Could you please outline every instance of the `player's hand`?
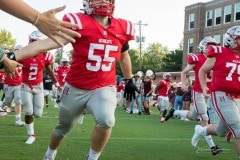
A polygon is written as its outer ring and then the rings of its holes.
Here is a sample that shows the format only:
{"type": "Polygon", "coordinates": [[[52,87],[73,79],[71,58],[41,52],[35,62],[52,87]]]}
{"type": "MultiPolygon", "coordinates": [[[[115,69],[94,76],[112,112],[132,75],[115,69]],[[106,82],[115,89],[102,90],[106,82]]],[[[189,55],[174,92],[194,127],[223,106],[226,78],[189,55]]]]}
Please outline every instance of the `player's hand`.
{"type": "Polygon", "coordinates": [[[68,41],[73,43],[76,41],[75,38],[76,37],[80,38],[82,36],[77,32],[72,29],[79,29],[79,25],[66,22],[58,20],[55,16],[56,13],[63,11],[66,7],[67,6],[62,6],[64,7],[60,7],[53,9],[50,10],[40,14],[38,22],[35,25],[39,30],[54,41],[58,44],[62,46],[64,46],[56,36],[60,37],[68,41]]]}
{"type": "Polygon", "coordinates": [[[3,62],[4,68],[4,72],[8,74],[19,74],[17,70],[17,66],[18,67],[23,65],[15,61],[11,60],[7,57],[5,56],[3,59],[2,64],[3,62]]]}
{"type": "Polygon", "coordinates": [[[126,84],[125,87],[124,94],[124,98],[126,98],[126,100],[130,100],[131,102],[131,100],[136,98],[135,95],[135,91],[139,93],[140,93],[140,92],[135,84],[134,84],[132,79],[128,79],[126,84]]]}

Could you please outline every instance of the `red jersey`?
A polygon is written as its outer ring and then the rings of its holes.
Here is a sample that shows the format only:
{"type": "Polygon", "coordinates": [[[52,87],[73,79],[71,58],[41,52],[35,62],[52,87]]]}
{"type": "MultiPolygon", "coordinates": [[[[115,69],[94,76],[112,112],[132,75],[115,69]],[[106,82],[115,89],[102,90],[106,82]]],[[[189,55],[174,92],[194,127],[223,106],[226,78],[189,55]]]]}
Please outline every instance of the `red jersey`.
{"type": "Polygon", "coordinates": [[[125,83],[126,82],[122,81],[118,84],[120,85],[117,85],[117,92],[120,92],[125,89],[125,83]]]}
{"type": "Polygon", "coordinates": [[[195,74],[195,78],[194,83],[192,87],[193,90],[198,92],[202,93],[202,89],[200,83],[198,74],[200,69],[206,60],[206,58],[203,54],[199,53],[197,54],[189,54],[187,59],[187,63],[191,65],[195,65],[193,69],[195,74]]]}
{"type": "Polygon", "coordinates": [[[18,61],[23,65],[22,72],[22,82],[31,85],[35,85],[41,83],[43,80],[43,73],[45,66],[53,63],[53,55],[49,52],[43,52],[45,53],[40,53],[40,54],[34,57],[32,57],[18,61]]]}
{"type": "Polygon", "coordinates": [[[59,66],[55,68],[54,67],[54,72],[58,81],[58,83],[61,85],[59,86],[64,86],[64,85],[66,78],[67,75],[70,70],[70,67],[68,66],[59,66]]]}
{"type": "Polygon", "coordinates": [[[5,74],[4,84],[7,84],[11,86],[17,86],[21,84],[22,80],[22,67],[18,67],[17,70],[18,74],[16,74],[12,77],[11,77],[7,74],[5,74]]]}
{"type": "Polygon", "coordinates": [[[162,96],[167,97],[168,96],[168,92],[171,86],[171,81],[162,80],[159,82],[159,86],[160,86],[158,90],[158,96],[162,96]]]}
{"type": "Polygon", "coordinates": [[[120,59],[122,46],[130,40],[134,40],[134,25],[128,21],[122,19],[110,18],[111,23],[107,28],[101,25],[91,16],[80,13],[70,13],[63,16],[63,20],[69,22],[77,24],[82,27],[79,29],[75,30],[81,34],[81,38],[76,39],[76,42],[72,44],[73,48],[71,68],[67,76],[66,81],[67,82],[75,87],[88,90],[110,85],[116,85],[116,60],[120,59]]]}
{"type": "Polygon", "coordinates": [[[213,91],[221,91],[232,94],[240,95],[240,80],[239,76],[240,60],[240,55],[235,53],[230,49],[225,47],[219,46],[209,46],[208,49],[207,57],[215,57],[216,61],[213,68],[213,75],[211,89],[213,91]]]}
{"type": "Polygon", "coordinates": [[[0,72],[0,84],[3,84],[4,82],[5,76],[4,72],[0,72]]]}

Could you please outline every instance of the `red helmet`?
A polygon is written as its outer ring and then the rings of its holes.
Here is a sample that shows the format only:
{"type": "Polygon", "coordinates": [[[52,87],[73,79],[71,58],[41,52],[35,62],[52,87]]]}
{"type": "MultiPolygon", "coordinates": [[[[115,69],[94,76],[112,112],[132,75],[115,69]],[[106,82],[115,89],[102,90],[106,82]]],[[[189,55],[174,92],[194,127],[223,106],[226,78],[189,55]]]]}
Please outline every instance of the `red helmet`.
{"type": "Polygon", "coordinates": [[[83,8],[85,9],[83,9],[86,14],[93,15],[110,16],[110,18],[113,14],[113,13],[115,6],[115,0],[111,0],[107,1],[108,0],[96,1],[92,2],[92,0],[83,0],[83,8]]]}

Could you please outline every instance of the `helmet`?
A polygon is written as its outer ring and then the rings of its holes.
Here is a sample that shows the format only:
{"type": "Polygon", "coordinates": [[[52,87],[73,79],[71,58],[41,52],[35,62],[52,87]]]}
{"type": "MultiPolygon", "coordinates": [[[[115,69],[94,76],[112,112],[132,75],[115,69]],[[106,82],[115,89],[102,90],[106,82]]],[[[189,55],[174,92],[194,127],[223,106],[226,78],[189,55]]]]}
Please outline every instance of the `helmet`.
{"type": "Polygon", "coordinates": [[[144,74],[142,71],[141,71],[139,71],[134,75],[139,77],[142,78],[144,74]]]}
{"type": "Polygon", "coordinates": [[[228,29],[226,33],[225,32],[224,41],[224,46],[227,47],[231,48],[232,49],[236,49],[236,48],[240,49],[240,45],[239,47],[237,43],[236,44],[236,40],[239,36],[240,38],[240,25],[236,26],[234,26],[228,29]]]}
{"type": "Polygon", "coordinates": [[[46,37],[44,34],[37,30],[35,31],[33,31],[29,36],[29,42],[31,42],[39,40],[45,39],[46,37]]]}
{"type": "Polygon", "coordinates": [[[67,57],[62,57],[61,62],[69,62],[69,58],[67,57]]]}
{"type": "Polygon", "coordinates": [[[16,45],[14,49],[14,50],[18,50],[24,47],[23,45],[16,45]]]}
{"type": "Polygon", "coordinates": [[[217,45],[218,44],[215,39],[209,36],[207,37],[206,37],[200,42],[198,47],[201,53],[206,53],[207,51],[207,45],[217,45]]]}
{"type": "Polygon", "coordinates": [[[172,75],[168,72],[164,72],[163,75],[163,79],[167,79],[167,76],[171,76],[172,75]]]}
{"type": "Polygon", "coordinates": [[[114,3],[115,5],[115,0],[111,0],[111,2],[104,1],[92,2],[92,0],[83,0],[83,8],[85,9],[83,9],[86,14],[91,15],[91,14],[95,15],[108,16],[112,16],[113,14],[113,12],[115,7],[114,3]]]}
{"type": "Polygon", "coordinates": [[[146,76],[153,76],[154,74],[152,70],[147,70],[146,72],[146,76]]]}

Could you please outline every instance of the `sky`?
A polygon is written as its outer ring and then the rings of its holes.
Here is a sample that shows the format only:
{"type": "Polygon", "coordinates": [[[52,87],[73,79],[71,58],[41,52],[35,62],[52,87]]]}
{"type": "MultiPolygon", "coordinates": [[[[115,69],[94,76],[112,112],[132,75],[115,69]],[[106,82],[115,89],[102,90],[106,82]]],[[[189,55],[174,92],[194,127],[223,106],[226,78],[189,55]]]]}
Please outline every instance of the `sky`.
{"type": "MultiPolygon", "coordinates": [[[[135,24],[141,21],[142,21],[142,24],[148,24],[146,25],[141,25],[141,30],[142,36],[146,37],[144,43],[142,43],[142,48],[147,47],[151,43],[159,43],[167,47],[171,50],[177,49],[180,43],[183,38],[184,22],[184,10],[186,6],[196,3],[203,2],[208,2],[211,0],[149,0],[145,1],[141,0],[116,0],[115,8],[114,17],[119,18],[123,18],[129,20],[135,24]]],[[[27,45],[28,41],[28,35],[33,31],[37,29],[29,23],[27,23],[8,14],[0,10],[0,20],[1,18],[0,30],[5,29],[12,33],[13,38],[17,40],[17,44],[27,45]]],[[[28,4],[41,12],[47,11],[47,10],[65,5],[67,8],[63,11],[57,14],[56,15],[60,20],[65,13],[74,12],[78,12],[82,7],[82,0],[23,0],[28,4]]],[[[130,47],[137,48],[139,44],[135,41],[130,42],[130,47]]],[[[136,36],[140,35],[139,34],[139,26],[135,25],[136,31],[136,36]]]]}

